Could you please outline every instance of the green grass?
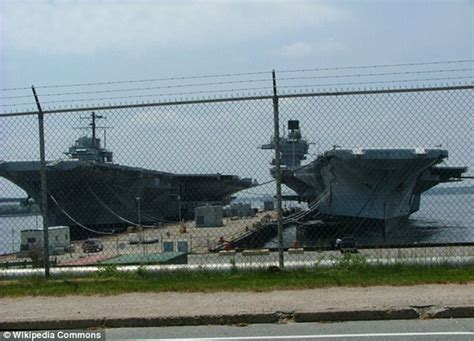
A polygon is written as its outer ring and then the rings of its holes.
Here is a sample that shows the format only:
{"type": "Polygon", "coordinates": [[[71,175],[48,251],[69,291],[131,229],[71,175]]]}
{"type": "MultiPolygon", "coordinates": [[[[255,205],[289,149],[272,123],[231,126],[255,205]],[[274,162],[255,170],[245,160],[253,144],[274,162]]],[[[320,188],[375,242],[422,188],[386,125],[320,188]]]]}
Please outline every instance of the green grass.
{"type": "Polygon", "coordinates": [[[15,280],[0,280],[0,297],[14,297],[31,295],[35,296],[40,295],[60,296],[73,294],[88,295],[96,294],[103,295],[110,295],[134,292],[204,292],[227,291],[268,291],[278,289],[304,289],[339,286],[410,285],[433,283],[466,283],[474,281],[474,264],[459,266],[442,265],[430,266],[404,265],[369,265],[362,263],[346,263],[342,262],[337,266],[330,268],[319,268],[292,270],[281,270],[274,268],[262,270],[203,271],[193,272],[177,271],[152,274],[143,269],[130,273],[119,273],[113,266],[104,267],[98,274],[80,278],[68,277],[48,279],[37,277],[15,280]]]}

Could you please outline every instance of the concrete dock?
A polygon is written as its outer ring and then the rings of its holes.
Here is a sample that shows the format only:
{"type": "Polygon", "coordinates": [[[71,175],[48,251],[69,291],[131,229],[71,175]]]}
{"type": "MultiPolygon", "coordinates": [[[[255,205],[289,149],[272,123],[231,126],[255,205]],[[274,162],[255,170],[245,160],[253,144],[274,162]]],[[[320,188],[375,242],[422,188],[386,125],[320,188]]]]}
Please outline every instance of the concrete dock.
{"type": "MultiPolygon", "coordinates": [[[[82,241],[72,241],[76,252],[52,256],[55,265],[64,266],[92,265],[108,259],[123,255],[156,254],[171,251],[178,251],[178,244],[187,249],[182,251],[194,255],[209,255],[210,251],[251,231],[270,219],[275,218],[275,212],[259,212],[254,217],[234,218],[224,218],[222,227],[196,227],[193,221],[179,223],[163,224],[154,228],[145,228],[140,232],[135,228],[130,229],[131,232],[125,232],[98,237],[103,243],[104,247],[103,251],[92,253],[84,253],[81,248],[82,241]],[[130,243],[134,238],[145,242],[130,243]]],[[[1,262],[14,262],[17,258],[14,254],[2,257],[1,262]]]]}

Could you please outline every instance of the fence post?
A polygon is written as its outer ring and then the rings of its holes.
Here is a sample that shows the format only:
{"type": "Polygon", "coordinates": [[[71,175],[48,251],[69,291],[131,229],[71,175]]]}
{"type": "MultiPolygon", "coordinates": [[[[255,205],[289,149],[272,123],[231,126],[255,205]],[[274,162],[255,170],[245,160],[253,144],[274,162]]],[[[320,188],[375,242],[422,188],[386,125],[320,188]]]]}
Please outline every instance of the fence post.
{"type": "Polygon", "coordinates": [[[12,227],[11,239],[12,245],[12,254],[16,253],[15,252],[15,248],[14,235],[14,227],[12,227]]]}
{"type": "Polygon", "coordinates": [[[277,93],[276,78],[275,70],[272,70],[273,90],[273,100],[274,122],[274,129],[275,163],[276,194],[277,208],[277,222],[278,244],[278,249],[279,267],[284,268],[283,237],[282,214],[282,205],[281,182],[281,172],[280,161],[281,157],[280,148],[279,117],[279,105],[277,93]]]}
{"type": "Polygon", "coordinates": [[[37,95],[34,86],[31,86],[38,110],[39,135],[40,157],[40,170],[41,192],[41,210],[43,218],[43,259],[45,271],[45,277],[50,277],[49,247],[48,220],[47,193],[46,169],[45,152],[44,129],[44,115],[37,95]]]}

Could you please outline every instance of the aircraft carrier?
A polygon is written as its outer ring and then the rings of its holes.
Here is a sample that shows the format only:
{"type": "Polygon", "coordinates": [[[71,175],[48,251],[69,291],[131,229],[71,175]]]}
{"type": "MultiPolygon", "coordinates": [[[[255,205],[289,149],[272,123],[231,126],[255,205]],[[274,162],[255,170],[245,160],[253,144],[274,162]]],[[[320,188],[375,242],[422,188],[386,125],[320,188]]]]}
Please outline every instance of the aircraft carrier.
{"type": "MultiPolygon", "coordinates": [[[[230,203],[232,193],[254,186],[252,179],[239,177],[234,175],[210,174],[177,174],[121,165],[113,163],[113,153],[102,146],[100,139],[96,137],[96,120],[102,116],[92,113],[90,117],[91,136],[81,136],[66,153],[68,158],[47,162],[46,169],[48,192],[48,217],[50,226],[62,225],[71,226],[71,239],[82,239],[94,234],[118,232],[132,225],[155,226],[161,222],[174,222],[194,216],[194,208],[205,204],[224,205],[230,203]]],[[[23,189],[36,203],[40,203],[40,161],[1,161],[0,166],[0,175],[23,189]]]]}
{"type": "MultiPolygon", "coordinates": [[[[359,230],[381,228],[385,235],[407,221],[410,215],[420,209],[421,194],[431,188],[441,183],[460,181],[463,173],[467,171],[467,167],[455,167],[437,166],[448,157],[448,151],[443,149],[413,148],[404,149],[386,148],[373,149],[363,148],[343,149],[337,146],[319,155],[312,161],[305,165],[301,165],[301,161],[305,160],[308,153],[309,142],[302,138],[298,120],[290,120],[288,124],[288,135],[280,139],[281,151],[281,182],[297,194],[287,198],[307,202],[309,206],[306,216],[316,216],[325,222],[339,223],[355,232],[359,230]]],[[[263,149],[275,149],[274,141],[260,147],[263,149]]],[[[275,167],[271,167],[271,173],[275,178],[275,167]]],[[[300,214],[302,218],[306,214],[300,214]]]]}

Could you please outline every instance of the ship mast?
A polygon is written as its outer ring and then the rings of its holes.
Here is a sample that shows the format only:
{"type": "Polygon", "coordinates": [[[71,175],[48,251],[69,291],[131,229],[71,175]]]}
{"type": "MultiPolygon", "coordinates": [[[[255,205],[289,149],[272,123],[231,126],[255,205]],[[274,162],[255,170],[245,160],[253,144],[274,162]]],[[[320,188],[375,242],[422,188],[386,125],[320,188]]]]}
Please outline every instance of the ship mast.
{"type": "Polygon", "coordinates": [[[97,147],[96,144],[96,119],[99,119],[104,118],[104,117],[100,115],[96,115],[94,111],[93,113],[92,111],[91,116],[92,121],[90,125],[91,125],[92,129],[92,141],[93,147],[97,147]]]}

